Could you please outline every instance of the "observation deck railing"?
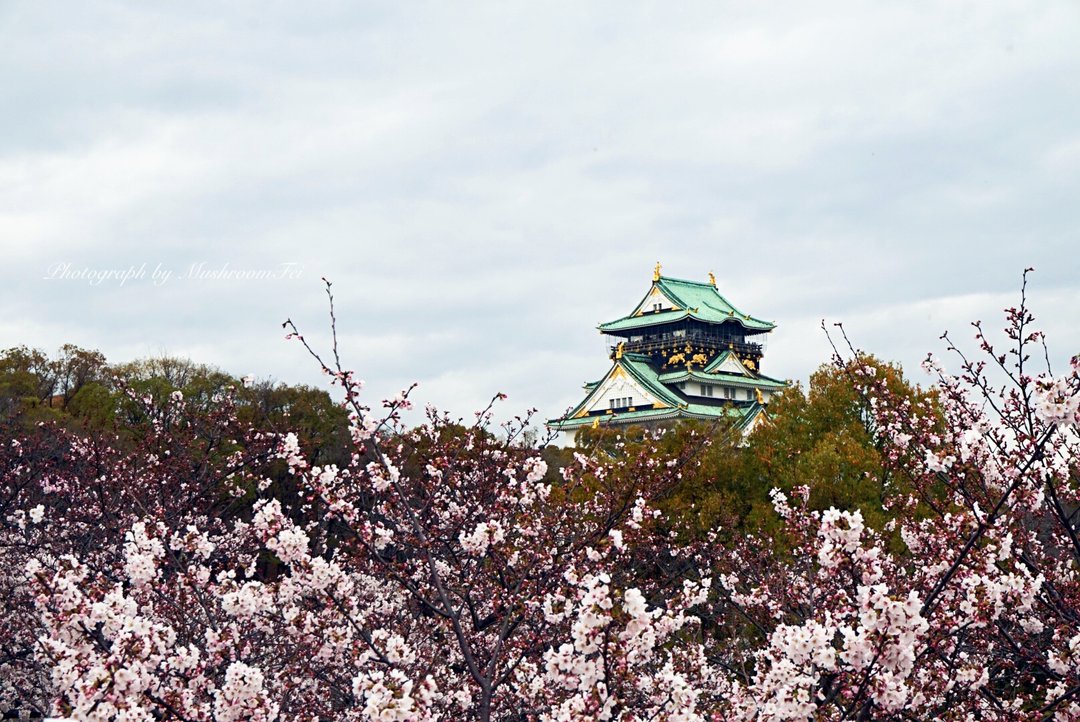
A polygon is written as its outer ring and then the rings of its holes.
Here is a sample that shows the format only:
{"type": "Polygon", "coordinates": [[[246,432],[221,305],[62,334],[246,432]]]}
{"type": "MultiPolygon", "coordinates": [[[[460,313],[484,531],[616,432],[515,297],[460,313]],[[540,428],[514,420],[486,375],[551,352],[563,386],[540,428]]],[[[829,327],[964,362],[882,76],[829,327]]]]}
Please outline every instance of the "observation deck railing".
{"type": "Polygon", "coordinates": [[[682,335],[676,335],[672,333],[654,334],[637,341],[629,339],[617,341],[608,341],[609,352],[614,350],[620,342],[624,342],[624,351],[650,354],[658,351],[676,349],[687,342],[696,349],[707,348],[719,351],[731,349],[741,357],[760,358],[764,352],[763,344],[746,342],[740,337],[719,335],[686,333],[682,335]]]}

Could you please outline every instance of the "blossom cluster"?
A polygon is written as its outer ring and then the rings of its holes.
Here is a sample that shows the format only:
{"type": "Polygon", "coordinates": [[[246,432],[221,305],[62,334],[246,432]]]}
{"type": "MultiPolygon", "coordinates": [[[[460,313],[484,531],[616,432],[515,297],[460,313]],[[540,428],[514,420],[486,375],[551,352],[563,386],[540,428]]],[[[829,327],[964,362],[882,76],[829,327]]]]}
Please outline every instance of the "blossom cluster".
{"type": "MultiPolygon", "coordinates": [[[[145,434],[133,442],[42,428],[0,447],[4,494],[0,494],[0,590],[9,611],[1,620],[0,702],[84,720],[405,720],[468,719],[607,720],[1080,719],[1080,587],[1076,511],[1080,506],[1080,364],[1061,377],[1026,368],[1029,315],[1024,308],[1010,313],[1017,365],[998,362],[1005,386],[991,385],[981,362],[963,360],[956,376],[931,363],[939,379],[933,394],[905,396],[859,354],[844,360],[885,465],[881,499],[889,521],[879,524],[858,508],[814,508],[809,486],[771,492],[777,536],[761,532],[721,546],[715,534],[685,541],[658,510],[695,454],[648,436],[641,453],[622,457],[583,448],[557,470],[525,438],[529,415],[494,433],[489,405],[471,427],[429,409],[423,423],[407,428],[398,413],[410,406],[408,390],[383,403],[381,416],[359,403],[360,383],[350,371],[322,367],[343,392],[350,419],[344,461],[313,458],[300,431],[269,431],[241,419],[227,395],[207,413],[174,394],[163,412],[147,404],[145,434]]],[[[989,359],[1006,359],[979,332],[989,359]]]]}

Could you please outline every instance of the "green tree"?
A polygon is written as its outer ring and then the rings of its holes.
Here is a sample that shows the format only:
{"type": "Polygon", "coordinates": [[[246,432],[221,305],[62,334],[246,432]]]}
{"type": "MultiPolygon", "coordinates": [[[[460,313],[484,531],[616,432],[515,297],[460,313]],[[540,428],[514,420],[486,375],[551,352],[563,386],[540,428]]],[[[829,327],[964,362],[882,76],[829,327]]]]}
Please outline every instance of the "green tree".
{"type": "Polygon", "coordinates": [[[890,484],[906,484],[906,479],[896,477],[885,456],[885,444],[866,402],[857,390],[851,372],[858,365],[867,363],[898,397],[917,403],[927,398],[929,394],[905,379],[900,366],[883,362],[871,356],[861,356],[845,365],[825,364],[811,375],[808,390],[797,384],[784,391],[769,406],[767,419],[756,427],[748,439],[743,455],[747,488],[754,490],[754,502],[750,517],[754,525],[762,525],[772,513],[768,492],[774,487],[786,492],[800,485],[810,489],[809,504],[814,509],[860,510],[869,524],[880,527],[890,516],[882,507],[884,493],[890,484]]]}
{"type": "MultiPolygon", "coordinates": [[[[675,459],[683,451],[692,450],[680,470],[681,479],[658,504],[670,521],[671,531],[682,538],[702,538],[711,532],[718,541],[736,540],[748,531],[779,533],[780,526],[769,493],[776,488],[788,494],[794,487],[805,486],[810,490],[809,504],[814,509],[860,510],[870,525],[880,527],[890,516],[881,504],[888,485],[908,483],[902,478],[897,478],[886,458],[884,441],[851,375],[855,363],[842,365],[825,364],[810,376],[809,386],[793,385],[774,398],[749,435],[730,422],[680,422],[668,428],[656,443],[646,441],[644,428],[587,430],[582,436],[582,449],[614,458],[633,458],[645,447],[657,449],[675,459]]],[[[906,380],[900,367],[869,357],[858,357],[871,366],[892,392],[917,404],[929,395],[906,380]]],[[[632,489],[635,480],[623,479],[619,482],[632,489]]]]}
{"type": "Polygon", "coordinates": [[[50,362],[55,385],[53,393],[59,397],[60,407],[65,408],[80,390],[90,383],[100,383],[107,380],[109,374],[106,364],[106,358],[100,351],[84,349],[72,344],[65,344],[60,348],[58,356],[50,362]]]}

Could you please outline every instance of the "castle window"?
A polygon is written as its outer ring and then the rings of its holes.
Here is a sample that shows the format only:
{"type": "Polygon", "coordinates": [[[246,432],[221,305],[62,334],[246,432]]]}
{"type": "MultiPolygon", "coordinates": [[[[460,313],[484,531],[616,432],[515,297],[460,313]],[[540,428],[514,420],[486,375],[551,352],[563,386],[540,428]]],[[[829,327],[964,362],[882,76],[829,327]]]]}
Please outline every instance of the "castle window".
{"type": "Polygon", "coordinates": [[[707,384],[700,384],[700,395],[710,397],[714,396],[714,386],[707,384]]]}

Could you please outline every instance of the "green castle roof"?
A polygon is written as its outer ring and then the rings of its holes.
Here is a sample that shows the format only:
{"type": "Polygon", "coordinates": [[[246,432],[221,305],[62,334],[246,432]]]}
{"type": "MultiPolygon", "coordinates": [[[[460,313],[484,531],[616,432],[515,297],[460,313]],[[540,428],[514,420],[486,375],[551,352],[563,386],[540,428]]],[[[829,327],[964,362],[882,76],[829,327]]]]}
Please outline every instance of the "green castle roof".
{"type": "Polygon", "coordinates": [[[740,375],[723,372],[711,374],[696,370],[680,370],[660,374],[658,378],[660,382],[665,384],[678,383],[690,380],[713,384],[723,383],[722,384],[745,388],[758,388],[774,390],[781,390],[787,387],[786,382],[761,375],[749,376],[740,375]]]}
{"type": "Polygon", "coordinates": [[[749,331],[764,332],[774,329],[776,324],[755,318],[738,310],[723,297],[712,283],[691,281],[660,276],[653,284],[642,303],[652,294],[652,289],[656,288],[680,308],[673,310],[628,316],[597,326],[603,333],[618,333],[678,321],[688,317],[709,323],[719,324],[735,321],[749,331]]]}
{"type": "Polygon", "coordinates": [[[598,418],[600,427],[614,424],[625,425],[637,422],[660,421],[686,418],[704,420],[714,420],[726,417],[736,419],[738,428],[743,428],[763,411],[763,407],[755,403],[752,407],[716,407],[691,404],[686,408],[643,409],[632,411],[625,411],[608,415],[596,415],[549,421],[548,426],[559,431],[570,431],[591,426],[598,418]]]}
{"type": "MultiPolygon", "coordinates": [[[[748,404],[729,404],[711,405],[687,401],[664,384],[664,379],[672,374],[659,374],[649,365],[649,356],[633,353],[626,353],[616,360],[602,380],[588,384],[589,392],[583,400],[563,418],[548,421],[547,426],[560,430],[571,430],[592,424],[599,418],[601,424],[688,418],[705,419],[738,418],[740,427],[751,421],[764,408],[755,402],[748,404]],[[590,414],[580,415],[592,396],[592,391],[618,369],[622,368],[625,372],[665,405],[661,408],[649,407],[609,414],[590,414]]],[[[703,376],[698,372],[692,372],[695,378],[700,376],[709,382],[728,381],[745,386],[757,386],[763,388],[783,388],[787,384],[765,377],[739,377],[732,374],[716,374],[703,376]]],[[[675,375],[685,375],[684,371],[675,375]]]]}

